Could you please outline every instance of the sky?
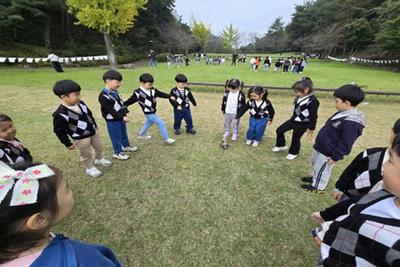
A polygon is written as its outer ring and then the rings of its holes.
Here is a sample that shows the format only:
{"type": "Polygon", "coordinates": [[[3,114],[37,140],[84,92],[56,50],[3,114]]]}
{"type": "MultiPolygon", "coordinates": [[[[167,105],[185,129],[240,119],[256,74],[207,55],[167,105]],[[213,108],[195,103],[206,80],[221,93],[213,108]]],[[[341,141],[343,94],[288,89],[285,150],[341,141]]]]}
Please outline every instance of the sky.
{"type": "Polygon", "coordinates": [[[282,17],[285,23],[290,22],[291,16],[294,12],[295,4],[303,4],[306,0],[175,0],[175,9],[178,15],[182,17],[183,22],[188,23],[192,17],[211,25],[213,35],[219,35],[222,30],[231,23],[238,28],[241,33],[250,34],[257,33],[258,37],[262,37],[267,31],[272,22],[278,17],[282,17]]]}

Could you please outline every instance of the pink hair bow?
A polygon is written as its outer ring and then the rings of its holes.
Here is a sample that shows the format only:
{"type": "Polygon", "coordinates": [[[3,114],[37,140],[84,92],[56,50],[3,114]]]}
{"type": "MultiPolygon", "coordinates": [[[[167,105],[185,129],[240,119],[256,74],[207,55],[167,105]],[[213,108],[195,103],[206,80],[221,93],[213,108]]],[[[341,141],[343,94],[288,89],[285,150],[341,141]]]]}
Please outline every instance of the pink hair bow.
{"type": "Polygon", "coordinates": [[[43,164],[31,167],[23,171],[17,171],[13,169],[6,164],[0,161],[0,203],[2,202],[10,190],[13,188],[12,198],[11,199],[10,206],[20,206],[24,205],[33,204],[37,202],[37,198],[39,187],[39,179],[49,177],[54,175],[54,173],[47,165],[43,164]]]}

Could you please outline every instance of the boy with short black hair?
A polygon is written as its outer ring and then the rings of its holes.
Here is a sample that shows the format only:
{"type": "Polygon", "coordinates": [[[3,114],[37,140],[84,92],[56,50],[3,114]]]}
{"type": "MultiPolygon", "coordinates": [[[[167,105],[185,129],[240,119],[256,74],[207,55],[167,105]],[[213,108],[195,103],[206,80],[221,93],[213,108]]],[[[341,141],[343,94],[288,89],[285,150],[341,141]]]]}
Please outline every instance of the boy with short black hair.
{"type": "Polygon", "coordinates": [[[151,135],[146,135],[147,130],[151,127],[153,123],[157,125],[159,129],[163,139],[166,144],[172,144],[176,141],[170,138],[168,132],[165,122],[160,118],[156,114],[157,101],[156,100],[157,97],[162,98],[172,99],[169,94],[164,93],[153,87],[154,79],[152,75],[148,73],[144,73],[139,77],[140,87],[134,91],[132,95],[129,99],[124,102],[124,105],[128,106],[138,102],[143,111],[146,118],[146,121],[143,127],[139,133],[138,139],[147,140],[151,139],[151,135]]]}
{"type": "Polygon", "coordinates": [[[125,106],[118,90],[121,84],[122,76],[118,71],[112,70],[108,70],[103,74],[103,79],[105,86],[99,95],[98,99],[100,103],[102,115],[106,122],[108,131],[113,148],[113,158],[121,160],[125,160],[130,157],[122,152],[134,152],[138,148],[130,144],[127,132],[126,123],[130,121],[127,116],[128,110],[125,106]]]}
{"type": "Polygon", "coordinates": [[[187,86],[188,78],[183,74],[179,74],[175,76],[176,86],[172,90],[171,88],[170,95],[172,97],[169,101],[174,108],[174,132],[177,136],[181,133],[180,130],[182,119],[184,119],[186,123],[186,132],[191,134],[195,134],[197,132],[193,129],[193,125],[190,107],[190,102],[195,106],[197,106],[196,100],[190,90],[187,86]]]}
{"type": "Polygon", "coordinates": [[[104,158],[103,148],[100,136],[97,130],[97,125],[91,111],[81,99],[80,94],[81,88],[78,83],[71,80],[63,80],[56,82],[52,91],[61,99],[61,103],[55,112],[52,114],[54,131],[61,143],[63,143],[69,150],[73,150],[77,148],[80,150],[80,159],[85,168],[85,173],[92,177],[99,177],[102,173],[94,165],[110,166],[111,162],[104,158]],[[92,147],[95,151],[95,160],[93,157],[92,147]],[[69,136],[73,139],[72,143],[68,136],[69,136]]]}
{"type": "MultiPolygon", "coordinates": [[[[320,130],[316,138],[312,158],[313,172],[312,183],[302,185],[302,189],[318,193],[324,193],[330,178],[332,168],[336,162],[342,159],[351,152],[352,147],[357,138],[362,134],[365,123],[364,114],[357,109],[356,106],[364,100],[365,93],[358,85],[349,84],[341,87],[334,92],[336,99],[336,107],[339,111],[329,118],[325,124],[320,130]]],[[[301,180],[310,179],[312,177],[306,177],[301,180]]]]}

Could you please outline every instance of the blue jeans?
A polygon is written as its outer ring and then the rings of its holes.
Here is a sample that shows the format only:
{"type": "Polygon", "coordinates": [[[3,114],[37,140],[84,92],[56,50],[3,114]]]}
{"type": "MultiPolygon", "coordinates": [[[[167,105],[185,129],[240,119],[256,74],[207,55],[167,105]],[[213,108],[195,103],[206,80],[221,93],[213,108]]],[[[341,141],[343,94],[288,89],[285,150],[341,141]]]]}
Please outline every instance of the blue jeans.
{"type": "Polygon", "coordinates": [[[184,119],[186,123],[186,126],[187,130],[191,130],[193,129],[193,125],[191,113],[190,108],[184,108],[181,110],[175,109],[174,107],[174,130],[177,130],[181,128],[181,123],[183,118],[184,119]]]}
{"type": "Polygon", "coordinates": [[[131,145],[129,141],[127,132],[126,123],[123,121],[106,121],[108,131],[111,141],[113,148],[114,153],[117,154],[122,152],[123,151],[123,147],[127,147],[131,145]]]}
{"type": "Polygon", "coordinates": [[[247,140],[258,141],[259,143],[262,139],[264,135],[266,127],[267,127],[267,123],[269,119],[268,117],[260,119],[257,119],[252,116],[250,116],[249,121],[249,128],[247,132],[247,140]]]}
{"type": "Polygon", "coordinates": [[[166,123],[155,114],[146,114],[145,113],[146,121],[143,127],[140,131],[139,135],[144,135],[147,131],[152,125],[153,123],[157,125],[159,129],[163,139],[165,140],[169,138],[169,135],[166,127],[166,123]]]}
{"type": "Polygon", "coordinates": [[[157,60],[155,59],[150,59],[149,63],[150,65],[150,67],[155,68],[157,67],[157,60]]]}

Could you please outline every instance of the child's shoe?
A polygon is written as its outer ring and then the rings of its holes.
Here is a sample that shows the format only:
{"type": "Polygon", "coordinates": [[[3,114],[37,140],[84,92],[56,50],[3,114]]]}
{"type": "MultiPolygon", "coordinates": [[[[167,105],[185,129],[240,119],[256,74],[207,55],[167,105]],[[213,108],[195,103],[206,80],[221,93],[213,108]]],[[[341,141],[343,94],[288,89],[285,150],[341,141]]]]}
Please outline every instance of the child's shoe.
{"type": "Polygon", "coordinates": [[[165,143],[170,145],[174,143],[176,141],[173,139],[169,138],[164,140],[165,143]]]}
{"type": "Polygon", "coordinates": [[[116,153],[118,154],[113,154],[113,158],[115,158],[121,160],[125,160],[129,159],[129,156],[122,153],[116,153]]]}
{"type": "Polygon", "coordinates": [[[287,146],[279,147],[275,146],[272,150],[272,152],[276,152],[274,153],[284,151],[288,149],[288,147],[287,146]]]}
{"type": "Polygon", "coordinates": [[[111,166],[112,164],[112,162],[104,158],[100,159],[95,159],[94,164],[96,165],[100,165],[106,167],[111,166]]]}
{"type": "Polygon", "coordinates": [[[193,129],[188,129],[187,128],[186,133],[192,134],[192,135],[196,134],[196,131],[193,129]]]}
{"type": "Polygon", "coordinates": [[[134,152],[138,150],[138,148],[132,145],[125,147],[122,148],[124,152],[134,152]]]}
{"type": "Polygon", "coordinates": [[[296,159],[298,155],[294,155],[289,153],[286,157],[285,159],[290,161],[295,159],[295,157],[296,159]]]}
{"type": "Polygon", "coordinates": [[[174,134],[176,135],[180,135],[181,134],[180,129],[176,129],[175,131],[174,129],[174,134]]]}
{"type": "Polygon", "coordinates": [[[139,134],[138,139],[143,140],[148,140],[152,138],[152,136],[148,135],[140,135],[139,134]]]}
{"type": "Polygon", "coordinates": [[[327,192],[324,190],[316,189],[315,187],[309,184],[304,184],[300,187],[303,189],[309,192],[313,192],[319,194],[324,194],[327,192]]]}
{"type": "Polygon", "coordinates": [[[259,143],[258,141],[255,141],[252,143],[252,147],[258,147],[259,143]]]}
{"type": "Polygon", "coordinates": [[[101,176],[102,174],[102,172],[95,167],[91,167],[93,168],[86,169],[85,172],[88,175],[95,178],[101,176]]]}
{"type": "Polygon", "coordinates": [[[252,140],[246,140],[246,143],[245,144],[249,146],[252,144],[252,140]]]}
{"type": "Polygon", "coordinates": [[[238,139],[238,135],[234,133],[232,136],[232,141],[237,141],[238,139]]]}

